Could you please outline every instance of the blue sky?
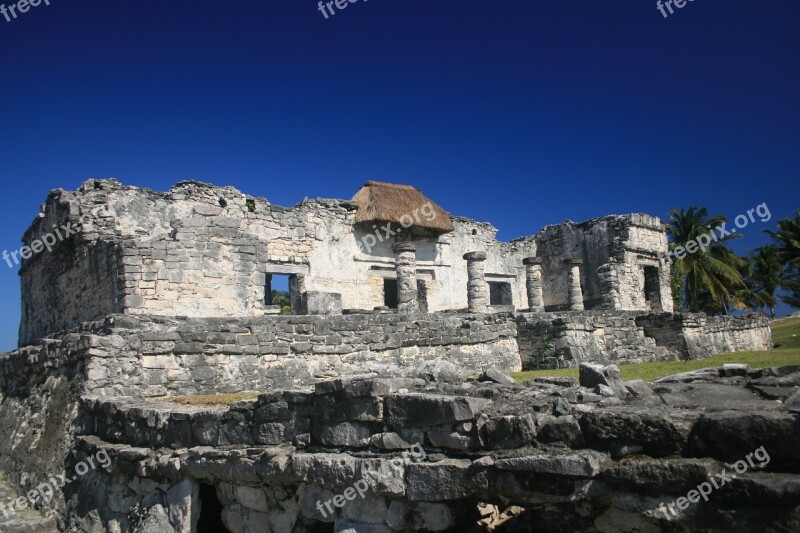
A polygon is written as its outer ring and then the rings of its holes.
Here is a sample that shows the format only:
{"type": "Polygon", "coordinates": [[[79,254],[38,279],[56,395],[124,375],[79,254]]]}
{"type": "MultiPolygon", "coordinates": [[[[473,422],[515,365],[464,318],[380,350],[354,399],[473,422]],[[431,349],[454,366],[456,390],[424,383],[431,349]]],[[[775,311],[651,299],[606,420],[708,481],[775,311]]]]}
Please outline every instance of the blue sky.
{"type": "MultiPolygon", "coordinates": [[[[88,177],[116,177],[125,183],[164,191],[183,178],[233,186],[281,205],[293,205],[305,196],[349,197],[368,179],[414,184],[451,212],[494,223],[502,240],[534,233],[546,224],[618,213],[643,212],[664,217],[670,207],[701,205],[732,218],[766,201],[774,220],[749,226],[735,247],[740,252],[767,242],[763,231],[799,208],[800,142],[800,1],[697,0],[665,20],[652,2],[413,0],[360,0],[326,20],[311,0],[188,1],[50,0],[8,22],[0,16],[0,171],[5,189],[0,249],[14,249],[51,188],[74,189],[88,177]]],[[[19,315],[19,281],[16,271],[4,266],[0,272],[0,350],[15,346],[19,315]]]]}

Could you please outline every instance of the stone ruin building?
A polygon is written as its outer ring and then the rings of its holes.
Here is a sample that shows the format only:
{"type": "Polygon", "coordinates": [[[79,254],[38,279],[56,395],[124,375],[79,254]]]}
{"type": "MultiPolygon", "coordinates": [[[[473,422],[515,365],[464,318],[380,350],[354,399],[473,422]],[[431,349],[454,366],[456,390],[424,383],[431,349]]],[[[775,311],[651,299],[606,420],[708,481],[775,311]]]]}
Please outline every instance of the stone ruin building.
{"type": "Polygon", "coordinates": [[[75,229],[46,251],[26,254],[21,267],[22,307],[18,350],[0,356],[0,419],[9,435],[0,445],[0,467],[17,493],[25,494],[56,474],[81,474],[33,508],[0,522],[8,531],[220,531],[245,532],[574,531],[743,530],[768,522],[789,531],[800,522],[797,392],[800,374],[790,369],[751,370],[737,365],[668,378],[657,384],[622,382],[614,364],[698,358],[721,352],[770,349],[772,337],[765,317],[719,317],[673,313],[666,236],[660,219],[639,213],[548,226],[532,236],[501,243],[492,225],[449,214],[414,187],[368,181],[351,200],[308,199],[288,209],[230,188],[183,181],[164,194],[109,180],[87,180],[78,191],[52,190],[22,241],[30,249],[65,224],[75,229]],[[708,504],[690,509],[661,508],[760,445],[770,451],[770,465],[755,466],[708,504]],[[517,385],[504,372],[579,367],[582,379],[544,378],[517,385]],[[248,392],[254,396],[228,406],[180,405],[175,397],[248,392]],[[291,315],[271,300],[280,276],[288,283],[291,315]],[[78,467],[102,451],[112,466],[80,472],[78,467]],[[368,494],[348,490],[369,478],[368,494]]]}
{"type": "Polygon", "coordinates": [[[577,224],[569,222],[547,227],[535,235],[506,243],[498,241],[493,225],[450,215],[412,186],[367,182],[351,200],[305,200],[293,208],[276,207],[263,198],[251,198],[230,187],[221,188],[194,182],[182,182],[165,194],[119,184],[116,180],[87,181],[78,192],[54,191],[24,238],[28,243],[53,230],[55,222],[85,214],[75,245],[32,257],[22,266],[23,312],[19,341],[24,345],[50,333],[116,314],[246,318],[278,312],[269,302],[272,277],[288,276],[294,314],[313,315],[391,308],[403,313],[451,311],[524,310],[531,312],[579,310],[673,311],[664,227],[657,218],[639,214],[606,217],[577,224]]]}

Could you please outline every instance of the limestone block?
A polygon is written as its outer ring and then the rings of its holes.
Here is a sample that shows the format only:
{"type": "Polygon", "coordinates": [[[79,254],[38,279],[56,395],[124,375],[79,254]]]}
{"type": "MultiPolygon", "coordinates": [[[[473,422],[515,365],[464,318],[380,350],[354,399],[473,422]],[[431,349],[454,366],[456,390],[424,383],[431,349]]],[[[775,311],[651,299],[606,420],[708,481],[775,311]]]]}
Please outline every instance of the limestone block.
{"type": "Polygon", "coordinates": [[[265,513],[271,510],[268,504],[266,494],[263,489],[255,487],[245,486],[236,486],[236,500],[244,507],[265,513]]]}
{"type": "Polygon", "coordinates": [[[477,416],[488,402],[488,400],[481,398],[442,396],[426,394],[407,394],[405,395],[390,395],[385,398],[385,411],[387,420],[390,424],[404,426],[434,426],[472,420],[477,416]]]}
{"type": "Polygon", "coordinates": [[[369,428],[362,424],[346,422],[338,423],[326,424],[321,427],[312,433],[319,442],[324,445],[331,446],[362,447],[367,445],[371,434],[369,428]]]}

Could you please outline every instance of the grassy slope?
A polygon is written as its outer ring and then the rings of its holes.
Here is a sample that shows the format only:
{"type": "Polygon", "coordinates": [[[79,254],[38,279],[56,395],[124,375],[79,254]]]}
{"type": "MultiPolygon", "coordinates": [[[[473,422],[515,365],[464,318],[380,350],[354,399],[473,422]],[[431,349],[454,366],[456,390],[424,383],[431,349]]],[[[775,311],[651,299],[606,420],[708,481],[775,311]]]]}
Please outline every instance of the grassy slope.
{"type": "MultiPolygon", "coordinates": [[[[620,369],[624,380],[642,379],[646,381],[672,374],[707,367],[720,366],[725,363],[745,363],[755,368],[794,365],[800,365],[800,318],[791,318],[772,325],[773,343],[779,347],[765,352],[738,352],[721,354],[705,359],[685,361],[676,361],[621,365],[620,369]]],[[[545,376],[566,376],[578,378],[578,368],[547,370],[514,373],[513,377],[519,381],[545,376]]]]}

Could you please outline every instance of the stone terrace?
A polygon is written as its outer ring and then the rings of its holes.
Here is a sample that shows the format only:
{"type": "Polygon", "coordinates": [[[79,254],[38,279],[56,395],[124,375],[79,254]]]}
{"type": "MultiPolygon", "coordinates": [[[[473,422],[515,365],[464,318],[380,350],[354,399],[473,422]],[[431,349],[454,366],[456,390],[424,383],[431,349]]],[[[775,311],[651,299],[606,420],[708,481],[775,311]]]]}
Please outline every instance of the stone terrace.
{"type": "Polygon", "coordinates": [[[319,383],[312,389],[272,392],[227,408],[186,406],[128,398],[84,397],[81,408],[81,433],[72,462],[103,448],[113,458],[110,471],[92,471],[82,483],[67,488],[72,529],[183,531],[196,520],[222,520],[230,531],[334,531],[341,532],[470,531],[504,522],[516,531],[707,531],[791,531],[800,527],[800,367],[754,370],[738,364],[664,378],[651,384],[620,381],[616,367],[582,365],[580,384],[570,378],[541,378],[519,386],[492,369],[479,380],[463,382],[454,368],[444,362],[425,373],[408,372],[391,378],[368,374],[319,383]],[[684,505],[686,496],[711,477],[720,482],[724,473],[730,479],[710,493],[709,500],[684,505]],[[347,489],[363,478],[372,482],[363,499],[347,489]],[[763,446],[769,461],[741,463],[763,446]],[[317,502],[338,501],[333,513],[321,512],[317,502]],[[417,443],[425,452],[411,456],[406,452],[417,443]],[[677,499],[681,506],[666,507],[677,499]]]}

